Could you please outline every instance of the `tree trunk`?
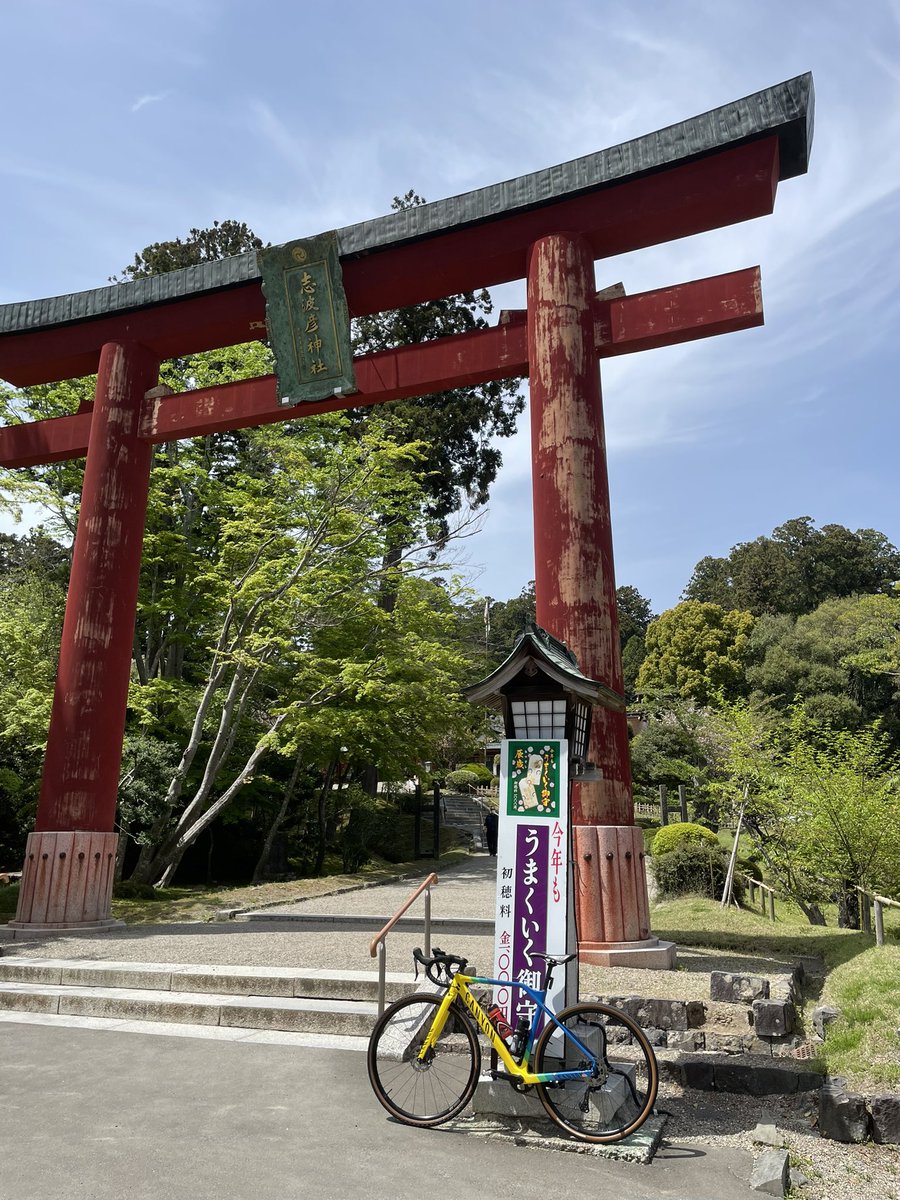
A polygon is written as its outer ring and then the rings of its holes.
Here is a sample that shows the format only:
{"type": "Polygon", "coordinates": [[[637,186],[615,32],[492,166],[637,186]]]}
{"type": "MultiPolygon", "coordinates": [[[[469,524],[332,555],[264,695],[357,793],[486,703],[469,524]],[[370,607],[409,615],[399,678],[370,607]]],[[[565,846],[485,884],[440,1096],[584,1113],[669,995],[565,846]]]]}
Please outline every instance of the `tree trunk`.
{"type": "Polygon", "coordinates": [[[330,793],[335,768],[336,760],[332,759],[327,766],[322,788],[319,795],[318,812],[317,849],[313,872],[316,877],[322,874],[327,848],[327,800],[330,793]]]}
{"type": "Polygon", "coordinates": [[[253,884],[260,882],[265,874],[274,841],[279,829],[287,814],[291,802],[295,793],[302,760],[301,754],[297,753],[294,768],[277,814],[270,826],[263,844],[262,850],[253,872],[252,879],[253,884]]]}
{"type": "Polygon", "coordinates": [[[837,897],[838,907],[838,927],[858,930],[860,926],[860,916],[859,895],[855,890],[852,881],[844,880],[837,897]]]}
{"type": "Polygon", "coordinates": [[[820,926],[826,926],[827,923],[824,915],[817,904],[808,904],[800,900],[795,897],[797,903],[806,918],[811,925],[820,926]]]}

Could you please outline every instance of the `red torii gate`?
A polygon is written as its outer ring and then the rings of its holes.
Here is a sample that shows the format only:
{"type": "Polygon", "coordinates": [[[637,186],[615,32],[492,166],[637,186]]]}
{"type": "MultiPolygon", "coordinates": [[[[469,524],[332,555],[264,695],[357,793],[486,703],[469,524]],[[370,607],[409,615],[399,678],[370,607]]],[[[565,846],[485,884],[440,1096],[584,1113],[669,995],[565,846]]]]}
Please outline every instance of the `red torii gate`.
{"type": "MultiPolygon", "coordinates": [[[[27,846],[16,928],[95,927],[108,922],[117,835],[113,831],[152,446],[165,441],[429,393],[510,376],[529,376],[534,469],[535,565],[538,623],[573,648],[584,672],[623,693],[598,359],[759,325],[763,320],[758,267],[628,297],[595,292],[594,260],[771,213],[778,181],[806,171],[812,130],[812,78],[805,75],[654,134],[536,174],[337,232],[348,310],[357,316],[527,277],[528,310],[493,328],[355,359],[357,393],[285,409],[272,376],[175,395],[157,386],[160,360],[264,337],[265,310],[255,253],[91,292],[0,308],[0,375],[18,387],[98,373],[94,408],[67,417],[0,429],[0,466],[28,466],[87,455],[85,474],[38,816],[27,846]]],[[[650,936],[642,840],[635,830],[623,699],[622,711],[596,710],[590,751],[604,778],[573,786],[574,851],[579,868],[576,900],[581,957],[616,962],[643,951],[662,963],[670,960],[650,936]]]]}

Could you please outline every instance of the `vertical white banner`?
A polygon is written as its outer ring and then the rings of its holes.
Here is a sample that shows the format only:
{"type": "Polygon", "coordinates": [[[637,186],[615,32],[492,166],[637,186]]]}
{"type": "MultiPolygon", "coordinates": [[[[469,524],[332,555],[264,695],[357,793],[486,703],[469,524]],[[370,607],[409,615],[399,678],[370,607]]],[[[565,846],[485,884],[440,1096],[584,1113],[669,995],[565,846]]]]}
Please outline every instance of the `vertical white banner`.
{"type": "MultiPolygon", "coordinates": [[[[567,740],[537,739],[509,739],[501,743],[494,978],[524,983],[537,989],[543,986],[546,965],[537,952],[562,956],[576,949],[574,923],[570,918],[569,859],[568,746],[567,740]]],[[[520,1015],[531,1018],[534,1006],[527,994],[516,988],[495,987],[495,1003],[501,1007],[514,1029],[520,1015]]],[[[567,969],[558,969],[547,1002],[554,1009],[565,1007],[567,994],[567,969]]]]}

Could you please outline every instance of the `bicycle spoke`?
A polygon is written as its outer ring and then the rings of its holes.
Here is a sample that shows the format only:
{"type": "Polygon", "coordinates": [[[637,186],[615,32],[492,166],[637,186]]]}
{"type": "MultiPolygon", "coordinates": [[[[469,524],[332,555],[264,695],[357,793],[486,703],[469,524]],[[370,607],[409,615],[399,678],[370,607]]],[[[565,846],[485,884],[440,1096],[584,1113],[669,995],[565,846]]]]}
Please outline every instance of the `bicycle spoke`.
{"type": "MultiPolygon", "coordinates": [[[[620,1011],[601,1005],[581,1004],[559,1013],[558,1022],[574,1036],[591,1055],[596,1064],[594,1077],[588,1080],[565,1081],[554,1085],[538,1085],[537,1091],[546,1111],[560,1126],[583,1140],[602,1142],[617,1141],[635,1131],[651,1113],[658,1085],[658,1070],[653,1052],[643,1032],[620,1011]]],[[[549,1025],[542,1035],[536,1050],[534,1070],[538,1073],[587,1069],[592,1062],[577,1044],[553,1025],[549,1025]]]]}
{"type": "Polygon", "coordinates": [[[458,1114],[469,1100],[476,1087],[480,1065],[480,1051],[475,1033],[468,1019],[461,1013],[451,1012],[436,1044],[425,1060],[419,1060],[419,1053],[442,1001],[442,997],[415,995],[406,998],[389,1007],[376,1025],[369,1043],[368,1058],[369,1077],[379,1101],[397,1119],[414,1125],[436,1125],[458,1114]]]}

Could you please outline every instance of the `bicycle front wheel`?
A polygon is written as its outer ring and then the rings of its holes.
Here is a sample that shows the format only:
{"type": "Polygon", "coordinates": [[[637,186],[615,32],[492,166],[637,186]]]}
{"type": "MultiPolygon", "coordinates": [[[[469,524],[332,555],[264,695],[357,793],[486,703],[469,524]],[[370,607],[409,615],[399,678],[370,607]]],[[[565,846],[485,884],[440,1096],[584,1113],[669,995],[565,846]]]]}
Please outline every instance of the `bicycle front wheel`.
{"type": "MultiPolygon", "coordinates": [[[[623,1013],[606,1005],[585,1003],[566,1008],[557,1017],[558,1022],[590,1052],[598,1064],[593,1078],[535,1085],[538,1095],[546,1111],[556,1123],[579,1139],[601,1143],[618,1141],[638,1129],[652,1112],[658,1089],[658,1067],[654,1053],[643,1031],[623,1013]]],[[[588,1067],[590,1061],[579,1046],[549,1021],[538,1042],[535,1053],[534,1073],[577,1070],[588,1067]]]]}
{"type": "Polygon", "coordinates": [[[441,1124],[460,1113],[474,1093],[480,1073],[481,1053],[477,1035],[466,1015],[456,1005],[450,1010],[442,1033],[425,1059],[419,1060],[419,1052],[444,997],[416,994],[401,999],[386,1009],[376,1024],[370,1039],[367,1058],[369,1079],[378,1099],[391,1115],[407,1124],[426,1127],[441,1124]]]}

